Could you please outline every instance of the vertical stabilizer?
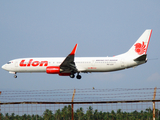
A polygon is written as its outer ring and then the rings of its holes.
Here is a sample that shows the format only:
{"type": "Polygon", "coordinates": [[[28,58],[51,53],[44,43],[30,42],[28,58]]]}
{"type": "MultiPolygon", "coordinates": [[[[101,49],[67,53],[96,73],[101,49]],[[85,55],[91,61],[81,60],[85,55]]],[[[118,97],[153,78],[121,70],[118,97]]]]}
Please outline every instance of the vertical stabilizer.
{"type": "Polygon", "coordinates": [[[126,54],[130,56],[130,55],[133,56],[137,56],[142,55],[147,53],[147,51],[150,39],[152,31],[151,29],[148,29],[144,31],[144,32],[134,44],[129,50],[126,54]]]}

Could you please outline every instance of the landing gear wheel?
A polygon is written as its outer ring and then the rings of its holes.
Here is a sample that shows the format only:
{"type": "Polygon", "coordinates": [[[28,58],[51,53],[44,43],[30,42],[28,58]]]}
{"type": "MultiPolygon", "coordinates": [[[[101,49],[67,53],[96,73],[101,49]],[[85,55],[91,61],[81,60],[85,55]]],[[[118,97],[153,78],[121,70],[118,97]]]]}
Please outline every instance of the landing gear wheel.
{"type": "Polygon", "coordinates": [[[14,78],[17,78],[17,75],[14,75],[14,78]]]}
{"type": "Polygon", "coordinates": [[[75,76],[76,75],[72,74],[71,73],[70,78],[74,78],[75,76]]]}
{"type": "Polygon", "coordinates": [[[77,79],[81,79],[81,75],[77,75],[76,77],[77,79]]]}

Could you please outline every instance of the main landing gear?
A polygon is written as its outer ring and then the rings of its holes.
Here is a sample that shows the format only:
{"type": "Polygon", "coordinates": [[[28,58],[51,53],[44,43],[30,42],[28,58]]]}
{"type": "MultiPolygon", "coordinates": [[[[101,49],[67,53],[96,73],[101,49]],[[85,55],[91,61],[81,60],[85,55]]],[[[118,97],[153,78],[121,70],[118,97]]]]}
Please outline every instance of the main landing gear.
{"type": "Polygon", "coordinates": [[[76,75],[72,74],[71,73],[70,78],[74,78],[75,76],[76,75]]]}
{"type": "MultiPolygon", "coordinates": [[[[78,72],[76,78],[79,79],[81,79],[81,74],[80,76],[78,72]]],[[[70,76],[72,78],[76,77],[75,76],[73,72],[70,76]]]]}
{"type": "Polygon", "coordinates": [[[76,77],[77,79],[81,79],[81,75],[78,74],[76,77]]]}

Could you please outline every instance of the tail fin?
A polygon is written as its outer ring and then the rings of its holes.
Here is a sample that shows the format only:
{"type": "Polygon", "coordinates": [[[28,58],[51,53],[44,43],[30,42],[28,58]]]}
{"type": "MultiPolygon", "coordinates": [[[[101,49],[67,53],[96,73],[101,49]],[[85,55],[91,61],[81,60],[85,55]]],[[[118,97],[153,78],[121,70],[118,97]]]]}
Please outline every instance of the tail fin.
{"type": "Polygon", "coordinates": [[[128,55],[135,56],[139,56],[147,53],[147,51],[150,39],[152,31],[151,29],[148,29],[144,31],[144,32],[134,44],[129,50],[126,54],[128,55]]]}

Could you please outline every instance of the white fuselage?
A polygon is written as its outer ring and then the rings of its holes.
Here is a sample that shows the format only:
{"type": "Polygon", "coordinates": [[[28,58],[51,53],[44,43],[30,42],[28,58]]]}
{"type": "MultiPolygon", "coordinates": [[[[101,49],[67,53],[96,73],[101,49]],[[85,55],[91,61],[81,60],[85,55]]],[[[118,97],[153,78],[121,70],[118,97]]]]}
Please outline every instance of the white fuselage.
{"type": "MultiPolygon", "coordinates": [[[[136,66],[140,64],[145,63],[145,61],[141,62],[136,62],[132,60],[134,59],[125,59],[117,57],[75,57],[75,64],[79,72],[104,72],[115,71],[119,70],[136,66]]],[[[46,72],[46,67],[49,66],[58,66],[64,61],[65,57],[61,57],[57,58],[26,58],[16,59],[12,60],[6,64],[1,67],[6,69],[5,70],[9,71],[10,72],[46,72]]]]}

